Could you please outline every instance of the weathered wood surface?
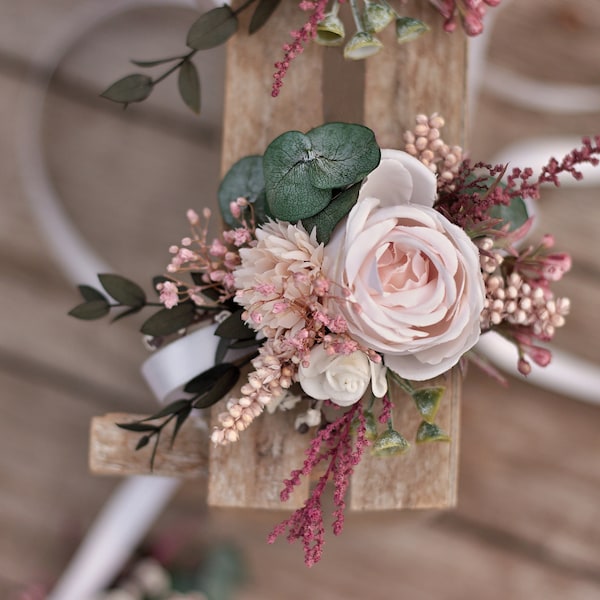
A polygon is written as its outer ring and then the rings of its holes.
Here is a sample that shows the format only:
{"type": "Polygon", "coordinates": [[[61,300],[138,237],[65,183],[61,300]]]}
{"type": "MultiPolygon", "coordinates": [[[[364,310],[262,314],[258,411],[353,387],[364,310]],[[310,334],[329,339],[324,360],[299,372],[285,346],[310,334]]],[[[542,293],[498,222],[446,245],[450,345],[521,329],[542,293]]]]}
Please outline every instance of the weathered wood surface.
{"type": "MultiPolygon", "coordinates": [[[[322,50],[315,46],[307,48],[297,70],[291,69],[277,101],[270,101],[274,58],[282,53],[278,32],[287,31],[298,15],[294,3],[286,2],[259,34],[250,37],[246,32],[250,21],[250,14],[240,20],[240,32],[228,43],[225,83],[224,121],[222,155],[222,174],[226,172],[232,164],[244,156],[263,153],[268,143],[280,134],[291,129],[306,131],[323,122],[321,82],[322,66],[322,50]]],[[[210,447],[208,505],[256,508],[278,508],[282,505],[279,496],[283,480],[303,462],[305,442],[302,436],[292,435],[294,415],[278,411],[267,419],[260,418],[240,436],[239,441],[226,447],[210,447]]],[[[302,506],[308,494],[308,482],[304,481],[289,500],[290,508],[302,506]]],[[[217,415],[225,409],[226,398],[212,408],[213,424],[218,424],[217,415]]]]}
{"type": "Polygon", "coordinates": [[[134,434],[118,427],[117,423],[124,424],[140,420],[149,415],[138,415],[127,413],[110,413],[92,419],[90,430],[90,469],[92,473],[100,475],[116,475],[123,476],[137,474],[149,474],[184,478],[201,478],[207,476],[208,458],[208,430],[204,419],[192,416],[171,447],[171,440],[174,423],[169,424],[162,433],[157,448],[154,466],[150,470],[150,461],[154,446],[154,439],[143,449],[136,451],[136,444],[142,434],[134,434]]]}
{"type": "MultiPolygon", "coordinates": [[[[328,539],[322,566],[307,571],[301,564],[301,549],[283,541],[272,547],[263,540],[278,516],[271,512],[218,510],[205,513],[205,485],[186,483],[152,532],[185,528],[202,543],[229,538],[243,549],[253,579],[237,597],[242,600],[383,598],[519,600],[589,600],[600,596],[600,534],[599,409],[512,380],[506,390],[472,369],[463,387],[459,500],[457,510],[439,517],[410,512],[350,513],[342,537],[328,539]]],[[[5,2],[0,27],[0,179],[2,186],[0,233],[1,322],[0,349],[0,597],[7,598],[29,582],[51,583],[65,566],[78,537],[91,522],[118,480],[90,475],[87,466],[88,423],[92,416],[118,410],[139,413],[155,410],[136,370],[145,356],[132,325],[83,324],[61,317],[78,299],[51,258],[26,203],[17,168],[15,111],[28,84],[24,65],[40,36],[61,26],[80,0],[5,2]]],[[[63,193],[67,207],[98,249],[124,274],[152,273],[168,258],[165,249],[183,233],[185,209],[213,197],[218,183],[219,156],[214,134],[208,150],[198,122],[169,98],[167,114],[136,106],[125,113],[96,99],[97,91],[125,69],[133,33],[141,27],[137,16],[113,24],[104,34],[88,37],[49,98],[46,140],[53,178],[63,193]],[[80,86],[97,69],[112,70],[114,75],[80,86]],[[107,55],[115,57],[109,66],[102,62],[107,55]],[[162,126],[165,119],[182,127],[162,126]]],[[[595,0],[512,2],[500,15],[491,43],[492,60],[546,79],[598,84],[600,8],[595,0]]],[[[600,297],[600,241],[596,234],[600,215],[596,189],[583,188],[544,193],[541,231],[555,231],[558,245],[574,254],[574,270],[561,287],[572,298],[574,309],[556,344],[600,363],[598,304],[600,297]]],[[[484,94],[473,117],[470,146],[472,156],[489,158],[505,144],[534,135],[597,132],[599,115],[540,115],[517,109],[484,94]]],[[[147,46],[182,35],[162,12],[147,46]]]]}

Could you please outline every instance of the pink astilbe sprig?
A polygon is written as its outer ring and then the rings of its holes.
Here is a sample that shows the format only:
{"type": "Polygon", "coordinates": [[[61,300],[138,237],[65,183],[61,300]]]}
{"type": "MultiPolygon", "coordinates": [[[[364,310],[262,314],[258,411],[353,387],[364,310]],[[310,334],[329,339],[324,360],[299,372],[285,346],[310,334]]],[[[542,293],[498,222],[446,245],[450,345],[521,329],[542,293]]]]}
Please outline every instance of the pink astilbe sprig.
{"type": "Polygon", "coordinates": [[[560,162],[554,158],[550,159],[547,165],[543,167],[540,175],[538,178],[538,183],[551,183],[558,187],[561,185],[557,176],[563,173],[568,173],[577,180],[582,180],[583,174],[577,169],[577,165],[588,164],[595,166],[599,165],[600,145],[600,135],[597,135],[592,138],[586,136],[582,140],[582,146],[573,150],[563,158],[560,162]]]}
{"type": "Polygon", "coordinates": [[[355,466],[359,463],[363,453],[369,442],[366,436],[366,423],[362,403],[358,402],[339,418],[319,431],[312,441],[306,452],[306,458],[301,469],[294,470],[285,482],[281,495],[282,502],[288,500],[295,487],[300,483],[302,477],[308,477],[321,462],[329,461],[328,467],[317,483],[303,507],[297,510],[288,518],[274,528],[268,537],[268,542],[272,543],[287,531],[287,540],[291,543],[301,539],[303,546],[305,564],[310,568],[322,558],[325,530],[322,503],[322,496],[328,481],[332,481],[334,488],[334,503],[336,508],[333,514],[333,533],[338,536],[343,529],[346,492],[355,466]]]}
{"type": "Polygon", "coordinates": [[[330,0],[301,0],[298,7],[303,11],[310,12],[309,18],[306,22],[300,29],[291,31],[292,43],[287,43],[283,46],[284,56],[282,60],[278,61],[274,64],[276,71],[273,76],[274,80],[272,88],[272,97],[277,97],[283,84],[283,80],[289,68],[291,61],[304,51],[304,44],[308,41],[314,39],[316,35],[318,23],[324,19],[326,7],[330,0]]]}

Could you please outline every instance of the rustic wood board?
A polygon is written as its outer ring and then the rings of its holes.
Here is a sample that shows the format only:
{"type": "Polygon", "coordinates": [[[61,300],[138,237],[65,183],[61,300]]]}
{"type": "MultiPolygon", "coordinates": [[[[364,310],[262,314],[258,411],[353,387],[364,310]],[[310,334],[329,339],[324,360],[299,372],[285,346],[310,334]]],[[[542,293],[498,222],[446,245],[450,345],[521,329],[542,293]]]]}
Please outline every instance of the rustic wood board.
{"type": "Polygon", "coordinates": [[[170,424],[163,430],[158,446],[153,470],[149,467],[154,440],[144,449],[136,451],[136,445],[141,435],[118,428],[117,423],[130,423],[149,416],[126,413],[109,413],[101,417],[95,417],[92,421],[90,431],[90,440],[89,465],[92,473],[102,475],[117,475],[122,476],[138,474],[178,477],[183,479],[190,478],[200,478],[207,475],[208,459],[208,430],[205,422],[198,417],[191,416],[179,433],[172,447],[170,441],[174,423],[170,424]]]}
{"type": "MultiPolygon", "coordinates": [[[[274,58],[281,55],[281,32],[287,32],[295,21],[301,23],[302,16],[294,2],[284,2],[271,20],[260,32],[252,36],[246,34],[250,16],[245,14],[240,20],[240,31],[228,42],[225,93],[224,124],[222,154],[222,173],[226,172],[233,163],[246,155],[262,154],[270,141],[285,131],[294,129],[305,131],[323,123],[321,83],[322,63],[321,50],[313,44],[294,63],[284,81],[280,96],[275,100],[270,98],[274,58]]],[[[302,464],[305,440],[302,436],[293,435],[293,416],[279,412],[265,418],[260,418],[240,436],[239,441],[226,447],[210,447],[208,503],[215,506],[233,506],[251,508],[281,508],[279,493],[284,479],[302,464]]],[[[308,482],[303,482],[286,504],[290,509],[301,506],[308,494],[308,482]]],[[[217,425],[217,415],[224,410],[224,400],[213,408],[213,422],[217,425]]]]}

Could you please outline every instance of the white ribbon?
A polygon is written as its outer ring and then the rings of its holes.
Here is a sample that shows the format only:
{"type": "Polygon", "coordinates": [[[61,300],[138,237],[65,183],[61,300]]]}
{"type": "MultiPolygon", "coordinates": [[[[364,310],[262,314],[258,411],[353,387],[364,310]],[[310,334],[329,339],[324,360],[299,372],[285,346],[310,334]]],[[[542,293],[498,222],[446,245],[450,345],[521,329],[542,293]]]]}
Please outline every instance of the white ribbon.
{"type": "Polygon", "coordinates": [[[181,393],[185,384],[194,377],[213,366],[215,355],[220,338],[214,335],[217,324],[212,324],[201,328],[177,340],[158,350],[142,364],[141,371],[143,377],[157,399],[165,404],[174,400],[177,395],[181,393]]]}

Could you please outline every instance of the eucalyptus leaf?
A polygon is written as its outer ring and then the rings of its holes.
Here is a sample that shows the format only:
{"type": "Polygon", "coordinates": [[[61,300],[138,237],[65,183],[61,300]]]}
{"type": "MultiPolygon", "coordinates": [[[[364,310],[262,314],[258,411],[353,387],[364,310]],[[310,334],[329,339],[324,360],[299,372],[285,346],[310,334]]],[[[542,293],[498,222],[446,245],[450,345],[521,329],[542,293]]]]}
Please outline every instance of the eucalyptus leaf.
{"type": "Polygon", "coordinates": [[[87,301],[102,300],[107,301],[106,297],[102,293],[96,289],[90,286],[86,285],[79,285],[78,289],[83,299],[87,301]]]}
{"type": "Polygon", "coordinates": [[[434,423],[429,423],[426,421],[422,421],[417,431],[416,440],[417,443],[422,443],[438,441],[447,442],[451,441],[450,437],[434,423]]]}
{"type": "Polygon", "coordinates": [[[376,438],[371,448],[371,454],[378,457],[383,457],[396,456],[405,453],[410,447],[409,442],[398,432],[392,429],[388,429],[376,438]]]}
{"type": "Polygon", "coordinates": [[[506,225],[509,225],[509,231],[515,231],[525,223],[529,217],[526,205],[524,201],[521,197],[512,197],[509,205],[493,205],[488,212],[488,215],[492,218],[502,220],[497,226],[499,228],[506,225]]]}
{"type": "Polygon", "coordinates": [[[431,424],[434,420],[439,408],[441,400],[445,391],[445,387],[441,386],[417,389],[412,395],[414,401],[423,419],[427,422],[431,424]]]}
{"type": "Polygon", "coordinates": [[[203,50],[212,48],[222,44],[237,31],[238,23],[237,17],[229,6],[225,5],[211,10],[204,14],[198,19],[193,24],[188,32],[186,42],[189,47],[196,50],[203,50]]]}
{"type": "Polygon", "coordinates": [[[264,26],[277,8],[281,1],[282,0],[260,0],[252,16],[249,28],[249,34],[251,35],[255,33],[264,26]]]}
{"type": "Polygon", "coordinates": [[[239,368],[231,363],[227,369],[209,391],[200,398],[194,402],[194,408],[208,408],[223,398],[236,384],[239,378],[240,372],[239,368]]]}
{"type": "Polygon", "coordinates": [[[142,324],[141,330],[142,334],[158,337],[172,334],[188,326],[193,322],[196,310],[195,305],[191,302],[185,302],[175,306],[170,309],[163,308],[153,315],[142,324]]]}
{"type": "Polygon", "coordinates": [[[69,311],[68,314],[73,317],[83,320],[95,320],[103,317],[110,312],[110,306],[108,302],[104,300],[92,300],[78,305],[69,311]]]}
{"type": "Polygon", "coordinates": [[[329,123],[303,134],[298,131],[286,132],[270,143],[263,157],[267,206],[273,216],[279,219],[294,222],[312,217],[326,208],[331,201],[333,189],[346,187],[362,180],[379,164],[381,153],[372,130],[361,125],[342,123],[329,123]]]}
{"type": "Polygon", "coordinates": [[[362,125],[335,122],[326,124],[311,130],[306,135],[310,140],[315,156],[309,167],[309,175],[312,183],[316,188],[329,189],[343,187],[360,181],[376,168],[380,161],[381,153],[372,130],[362,125]]]}
{"type": "Polygon", "coordinates": [[[237,369],[239,374],[239,369],[230,363],[222,363],[216,365],[200,374],[189,381],[184,387],[184,392],[192,394],[201,395],[207,392],[218,382],[220,378],[227,374],[232,368],[237,369]]]}
{"type": "Polygon", "coordinates": [[[312,216],[324,209],[331,200],[331,190],[315,188],[310,179],[309,172],[310,165],[314,158],[311,141],[307,136],[298,131],[289,131],[276,138],[267,148],[264,155],[264,169],[266,196],[267,203],[270,211],[276,218],[292,222],[312,216]]]}
{"type": "Polygon", "coordinates": [[[265,183],[263,171],[263,157],[258,155],[244,157],[235,163],[226,174],[221,183],[218,190],[218,199],[220,208],[224,221],[231,227],[238,227],[240,223],[231,213],[229,205],[239,197],[243,197],[253,204],[257,224],[263,223],[265,219],[265,183]]]}
{"type": "Polygon", "coordinates": [[[193,112],[200,113],[200,80],[196,66],[189,60],[184,61],[179,70],[178,81],[178,87],[180,95],[184,102],[193,112]]]}
{"type": "Polygon", "coordinates": [[[114,274],[99,274],[98,277],[103,287],[108,294],[118,302],[126,306],[136,307],[145,305],[146,300],[146,296],[144,291],[138,285],[124,277],[114,274]]]}
{"type": "Polygon", "coordinates": [[[151,77],[143,74],[133,74],[125,77],[112,84],[103,92],[100,95],[105,98],[115,102],[126,104],[143,101],[149,96],[153,89],[153,81],[151,77]]]}
{"type": "Polygon", "coordinates": [[[333,231],[337,225],[350,211],[357,201],[362,182],[358,182],[335,196],[325,209],[313,216],[302,220],[302,224],[310,234],[315,226],[318,243],[327,244],[333,231]]]}
{"type": "Polygon", "coordinates": [[[243,309],[240,309],[233,313],[219,325],[215,331],[215,335],[223,338],[234,339],[252,339],[256,337],[256,332],[246,325],[242,319],[243,309]]]}

